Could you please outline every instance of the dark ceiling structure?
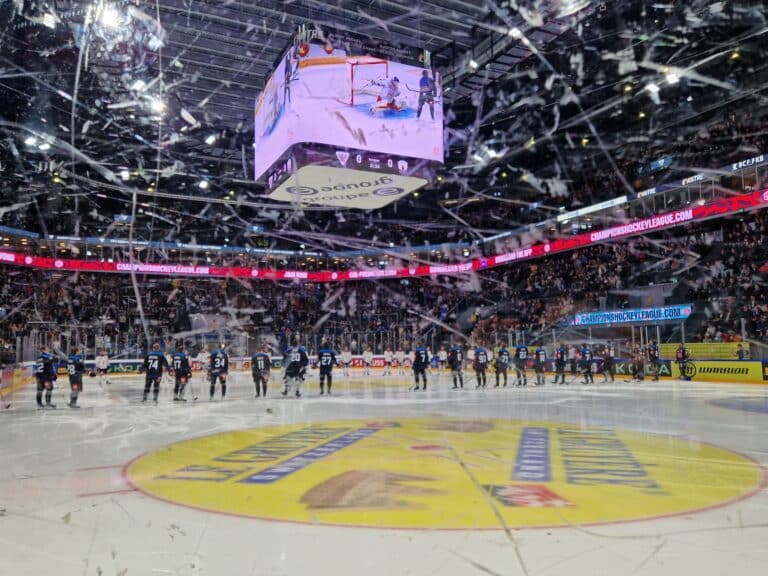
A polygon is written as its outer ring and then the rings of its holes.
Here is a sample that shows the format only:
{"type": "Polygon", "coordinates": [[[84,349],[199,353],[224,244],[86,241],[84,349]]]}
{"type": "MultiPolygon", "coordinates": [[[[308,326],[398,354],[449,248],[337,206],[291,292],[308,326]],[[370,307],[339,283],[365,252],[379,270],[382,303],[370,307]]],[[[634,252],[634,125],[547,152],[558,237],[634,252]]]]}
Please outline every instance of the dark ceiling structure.
{"type": "Polygon", "coordinates": [[[416,0],[261,0],[256,2],[191,0],[124,1],[0,1],[0,172],[1,224],[50,233],[81,235],[127,234],[113,226],[114,214],[134,212],[133,239],[252,243],[249,226],[262,223],[269,246],[287,247],[302,242],[323,249],[479,238],[548,218],[556,211],[608,198],[643,186],[642,164],[665,154],[675,155],[670,175],[743,156],[760,147],[763,136],[758,124],[745,140],[742,128],[723,135],[711,128],[729,122],[735,126],[760,118],[766,102],[766,5],[756,1],[597,2],[586,0],[416,0]],[[422,193],[377,212],[298,208],[269,201],[252,175],[253,103],[296,28],[302,25],[350,30],[432,52],[432,65],[443,77],[447,148],[445,171],[422,193]]]}

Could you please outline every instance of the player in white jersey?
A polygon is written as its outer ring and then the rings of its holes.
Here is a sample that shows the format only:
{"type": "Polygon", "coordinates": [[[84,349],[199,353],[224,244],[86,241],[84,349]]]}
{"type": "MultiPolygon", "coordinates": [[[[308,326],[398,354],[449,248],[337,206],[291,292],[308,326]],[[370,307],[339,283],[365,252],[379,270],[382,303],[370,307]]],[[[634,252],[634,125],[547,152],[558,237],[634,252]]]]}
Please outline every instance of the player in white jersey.
{"type": "Polygon", "coordinates": [[[200,371],[201,385],[204,386],[208,384],[209,378],[208,374],[210,363],[210,354],[204,347],[199,350],[196,359],[200,366],[199,369],[200,371]]]}
{"type": "Polygon", "coordinates": [[[341,354],[342,374],[345,376],[349,376],[349,370],[351,363],[352,358],[351,357],[351,352],[348,346],[345,346],[342,351],[341,354]]]}
{"type": "Polygon", "coordinates": [[[400,375],[404,375],[404,366],[405,354],[402,347],[398,347],[394,354],[395,361],[396,361],[398,366],[400,375]]]}
{"type": "Polygon", "coordinates": [[[448,356],[448,352],[443,345],[438,349],[438,361],[440,372],[444,372],[447,365],[448,356]]]}
{"type": "Polygon", "coordinates": [[[389,345],[384,352],[384,368],[383,375],[385,376],[391,374],[391,370],[393,359],[393,353],[389,345]]]}
{"type": "Polygon", "coordinates": [[[101,388],[103,379],[108,386],[110,383],[108,376],[110,363],[109,358],[105,349],[100,349],[98,354],[95,359],[95,367],[98,378],[98,383],[101,388]]]}
{"type": "Polygon", "coordinates": [[[373,354],[372,350],[370,346],[368,346],[363,353],[363,357],[364,375],[370,375],[370,369],[372,365],[373,361],[373,354]]]}

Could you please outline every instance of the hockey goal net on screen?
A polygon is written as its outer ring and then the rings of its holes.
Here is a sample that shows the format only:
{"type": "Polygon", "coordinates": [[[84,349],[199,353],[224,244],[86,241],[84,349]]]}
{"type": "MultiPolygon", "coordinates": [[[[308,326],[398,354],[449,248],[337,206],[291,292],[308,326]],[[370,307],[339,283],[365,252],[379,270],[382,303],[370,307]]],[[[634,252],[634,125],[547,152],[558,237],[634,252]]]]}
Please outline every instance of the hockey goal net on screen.
{"type": "Polygon", "coordinates": [[[386,60],[368,57],[349,58],[346,63],[347,83],[340,95],[342,101],[350,105],[364,104],[373,102],[382,92],[389,76],[389,64],[386,60]]]}

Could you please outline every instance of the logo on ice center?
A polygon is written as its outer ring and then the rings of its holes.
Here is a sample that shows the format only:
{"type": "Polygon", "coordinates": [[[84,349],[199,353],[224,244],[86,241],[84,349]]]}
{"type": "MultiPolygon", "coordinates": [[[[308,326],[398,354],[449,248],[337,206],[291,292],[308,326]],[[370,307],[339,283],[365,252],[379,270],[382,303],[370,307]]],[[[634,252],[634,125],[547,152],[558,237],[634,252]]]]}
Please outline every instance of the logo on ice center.
{"type": "Polygon", "coordinates": [[[660,515],[684,514],[733,501],[759,490],[764,477],[760,467],[740,455],[712,445],[643,433],[549,422],[520,422],[492,419],[409,418],[380,421],[353,420],[307,423],[242,430],[182,441],[164,448],[136,459],[127,467],[126,476],[134,488],[160,499],[199,509],[260,519],[336,525],[400,528],[457,529],[499,529],[499,514],[508,526],[517,527],[581,525],[642,519],[660,515]],[[715,490],[696,485],[700,477],[717,477],[721,480],[715,490]],[[481,482],[468,482],[465,468],[475,471],[481,482]],[[490,497],[501,506],[478,505],[490,497]],[[681,460],[691,464],[683,469],[678,465],[681,460]]]}

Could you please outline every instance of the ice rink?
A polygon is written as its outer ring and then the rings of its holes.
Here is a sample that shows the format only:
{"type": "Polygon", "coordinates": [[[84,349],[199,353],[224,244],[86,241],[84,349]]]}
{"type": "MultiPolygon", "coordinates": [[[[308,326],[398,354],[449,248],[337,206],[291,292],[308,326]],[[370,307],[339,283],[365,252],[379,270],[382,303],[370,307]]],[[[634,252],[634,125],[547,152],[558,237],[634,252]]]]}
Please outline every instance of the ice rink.
{"type": "Polygon", "coordinates": [[[198,400],[174,404],[166,382],[158,406],[139,404],[142,382],[138,377],[120,377],[102,390],[88,377],[77,413],[64,406],[69,391],[60,377],[54,398],[59,410],[37,412],[33,385],[15,394],[12,408],[0,412],[3,449],[0,458],[0,575],[186,575],[269,576],[309,574],[360,575],[675,575],[764,574],[768,563],[768,498],[763,467],[768,463],[768,395],[765,387],[673,381],[605,384],[599,375],[595,384],[475,390],[473,380],[464,390],[452,391],[447,374],[432,374],[428,391],[410,392],[408,377],[361,376],[359,372],[347,379],[337,374],[332,397],[319,397],[316,373],[307,381],[302,399],[279,397],[276,372],[267,398],[255,399],[249,373],[231,374],[228,398],[210,402],[197,381],[198,400]]]}

